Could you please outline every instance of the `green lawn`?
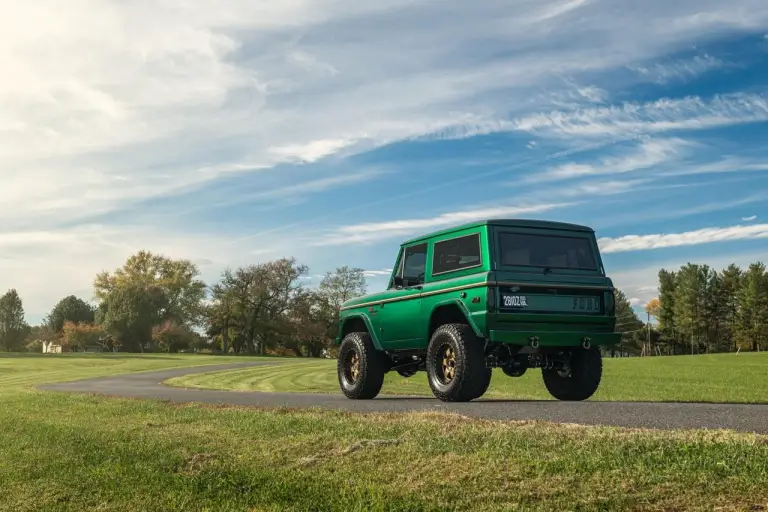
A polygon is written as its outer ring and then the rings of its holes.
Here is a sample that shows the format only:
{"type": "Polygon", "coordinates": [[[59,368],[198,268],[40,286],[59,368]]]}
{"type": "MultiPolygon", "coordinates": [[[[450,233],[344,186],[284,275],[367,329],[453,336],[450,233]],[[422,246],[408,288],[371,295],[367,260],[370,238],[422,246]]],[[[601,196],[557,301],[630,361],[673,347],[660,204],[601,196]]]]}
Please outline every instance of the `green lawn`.
{"type": "MultiPolygon", "coordinates": [[[[725,402],[768,403],[768,353],[745,353],[716,355],[604,359],[604,378],[593,400],[725,402]]],[[[218,389],[273,391],[296,391],[340,393],[336,373],[335,360],[305,361],[289,360],[279,365],[213,372],[171,379],[168,384],[179,386],[218,389]]],[[[490,398],[551,399],[542,382],[540,370],[529,370],[522,378],[509,378],[497,369],[494,373],[490,388],[485,396],[490,398]]],[[[382,393],[427,395],[431,394],[425,373],[421,372],[407,379],[392,372],[387,375],[382,393]]]]}
{"type": "Polygon", "coordinates": [[[284,510],[362,510],[765,510],[768,506],[768,436],[702,431],[664,432],[526,422],[483,421],[436,413],[362,415],[342,412],[273,410],[187,405],[170,405],[155,401],[114,399],[31,390],[31,384],[126,372],[231,361],[209,356],[75,356],[0,357],[0,510],[231,511],[284,510]]]}

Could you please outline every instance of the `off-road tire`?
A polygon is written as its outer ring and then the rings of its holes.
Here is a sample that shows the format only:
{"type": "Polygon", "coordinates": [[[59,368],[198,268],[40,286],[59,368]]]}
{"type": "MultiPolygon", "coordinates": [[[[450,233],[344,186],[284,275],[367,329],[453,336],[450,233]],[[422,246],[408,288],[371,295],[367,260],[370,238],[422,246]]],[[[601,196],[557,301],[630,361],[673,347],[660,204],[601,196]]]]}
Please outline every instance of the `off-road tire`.
{"type": "Polygon", "coordinates": [[[590,398],[597,390],[601,381],[602,369],[602,358],[599,351],[595,346],[588,349],[576,349],[571,353],[570,374],[564,377],[555,369],[542,369],[542,375],[546,387],[553,397],[562,401],[581,401],[590,398]]]}
{"type": "Polygon", "coordinates": [[[340,345],[337,363],[337,374],[340,387],[346,397],[352,399],[373,399],[378,395],[382,387],[385,374],[387,370],[387,356],[376,349],[369,334],[365,332],[356,332],[347,334],[340,345]],[[354,353],[359,357],[359,374],[357,380],[353,380],[346,366],[354,353]]]}
{"type": "Polygon", "coordinates": [[[427,350],[426,365],[429,385],[433,393],[438,399],[448,402],[461,402],[473,400],[484,393],[488,373],[485,364],[484,344],[467,324],[446,324],[439,327],[432,336],[427,350]],[[455,353],[455,363],[453,376],[448,382],[444,378],[444,373],[442,369],[442,349],[447,346],[455,353]]]}
{"type": "Polygon", "coordinates": [[[490,385],[493,371],[492,368],[487,368],[483,371],[479,372],[479,375],[477,379],[477,383],[478,387],[473,394],[473,399],[481,398],[487,391],[490,385]]]}

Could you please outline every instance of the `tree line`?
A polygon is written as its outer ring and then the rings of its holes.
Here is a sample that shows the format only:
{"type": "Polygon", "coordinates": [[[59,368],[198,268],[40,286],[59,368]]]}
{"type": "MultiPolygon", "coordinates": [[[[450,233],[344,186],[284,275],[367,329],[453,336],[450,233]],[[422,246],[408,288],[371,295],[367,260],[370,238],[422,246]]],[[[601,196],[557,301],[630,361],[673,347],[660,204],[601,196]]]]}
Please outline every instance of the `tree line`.
{"type": "MultiPolygon", "coordinates": [[[[100,272],[93,281],[95,305],[73,295],[61,299],[38,326],[26,324],[22,300],[15,289],[0,297],[0,350],[40,352],[44,343],[59,346],[65,351],[97,349],[112,351],[142,352],[199,350],[256,354],[284,354],[317,357],[332,349],[337,331],[339,308],[344,301],[367,293],[364,270],[345,266],[327,273],[316,288],[307,286],[308,268],[290,257],[223,271],[216,283],[209,285],[202,281],[198,267],[189,260],[176,260],[141,250],[113,272],[100,272]]],[[[688,264],[675,271],[660,269],[658,276],[659,296],[646,304],[646,322],[639,316],[622,290],[615,290],[617,330],[623,334],[620,345],[605,349],[612,355],[690,354],[744,350],[759,351],[768,348],[768,274],[763,263],[756,263],[743,270],[734,264],[719,272],[706,265],[688,264]]]]}
{"type": "Polygon", "coordinates": [[[95,306],[76,296],[65,297],[56,304],[40,325],[30,326],[26,323],[22,301],[16,290],[10,290],[0,298],[0,350],[41,352],[43,344],[53,343],[64,351],[97,350],[136,352],[173,352],[193,350],[258,354],[279,353],[300,356],[319,356],[332,345],[338,323],[338,310],[342,302],[366,293],[366,280],[362,269],[345,267],[327,273],[316,288],[306,286],[308,268],[289,258],[225,270],[215,284],[209,286],[200,279],[199,268],[189,260],[176,260],[141,250],[113,272],[100,272],[94,279],[95,306]]]}
{"type": "Polygon", "coordinates": [[[768,348],[768,274],[763,262],[751,263],[745,270],[734,264],[720,271],[715,270],[707,265],[688,263],[675,271],[659,270],[659,298],[648,303],[648,310],[658,321],[658,344],[671,353],[699,353],[745,351],[761,351],[768,348]]]}

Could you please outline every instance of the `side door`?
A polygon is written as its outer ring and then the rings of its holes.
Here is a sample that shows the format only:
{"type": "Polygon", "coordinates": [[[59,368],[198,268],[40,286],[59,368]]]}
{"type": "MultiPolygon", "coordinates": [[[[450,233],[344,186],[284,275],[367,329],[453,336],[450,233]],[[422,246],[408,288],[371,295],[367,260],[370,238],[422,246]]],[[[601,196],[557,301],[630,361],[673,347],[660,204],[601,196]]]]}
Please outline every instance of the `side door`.
{"type": "Polygon", "coordinates": [[[380,332],[382,343],[389,349],[411,348],[417,342],[423,334],[423,321],[421,313],[421,295],[426,273],[428,243],[421,243],[405,247],[396,273],[390,286],[393,295],[379,305],[379,312],[380,332]]]}

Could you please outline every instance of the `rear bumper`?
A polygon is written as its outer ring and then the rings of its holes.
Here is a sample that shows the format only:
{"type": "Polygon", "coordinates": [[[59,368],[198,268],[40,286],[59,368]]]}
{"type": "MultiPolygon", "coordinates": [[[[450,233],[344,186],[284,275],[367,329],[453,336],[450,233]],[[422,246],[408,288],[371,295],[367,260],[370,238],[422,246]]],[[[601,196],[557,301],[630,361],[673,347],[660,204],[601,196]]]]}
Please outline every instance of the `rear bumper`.
{"type": "Polygon", "coordinates": [[[489,330],[489,340],[493,342],[524,346],[530,344],[530,339],[534,337],[538,338],[538,343],[540,347],[563,347],[580,346],[585,338],[589,338],[590,344],[594,346],[618,344],[621,338],[621,333],[605,332],[585,332],[563,331],[522,331],[500,330],[489,330]]]}

